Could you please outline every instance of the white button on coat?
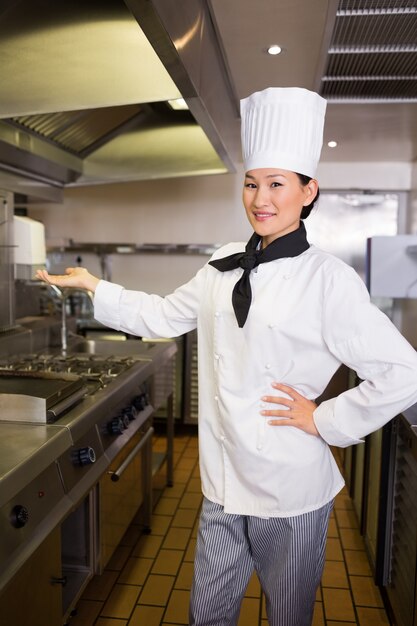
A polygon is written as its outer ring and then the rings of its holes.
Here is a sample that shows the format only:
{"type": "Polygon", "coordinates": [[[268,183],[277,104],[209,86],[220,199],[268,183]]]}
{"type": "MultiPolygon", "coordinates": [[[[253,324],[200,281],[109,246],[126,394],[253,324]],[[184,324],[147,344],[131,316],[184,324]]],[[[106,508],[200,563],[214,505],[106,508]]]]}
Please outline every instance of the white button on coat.
{"type": "MultiPolygon", "coordinates": [[[[276,260],[262,265],[262,271],[251,277],[253,300],[244,328],[238,328],[231,302],[232,289],[241,271],[220,272],[207,264],[187,283],[165,298],[125,289],[101,280],[95,293],[95,317],[105,325],[132,334],[149,337],[173,337],[198,328],[199,370],[199,428],[202,489],[207,498],[224,506],[226,512],[264,517],[297,515],[320,507],[333,498],[343,486],[343,480],[328,445],[344,446],[359,443],[362,438],[417,401],[417,354],[385,316],[371,304],[364,284],[354,271],[338,259],[312,246],[298,257],[276,260]],[[363,381],[360,386],[322,403],[315,411],[314,418],[321,437],[310,435],[292,426],[272,427],[258,409],[263,395],[284,395],[270,386],[275,380],[293,387],[307,398],[317,399],[341,363],[355,370],[363,381]],[[221,359],[213,360],[213,345],[221,346],[221,359]]],[[[244,250],[245,243],[226,245],[213,256],[219,258],[244,250]]]]}

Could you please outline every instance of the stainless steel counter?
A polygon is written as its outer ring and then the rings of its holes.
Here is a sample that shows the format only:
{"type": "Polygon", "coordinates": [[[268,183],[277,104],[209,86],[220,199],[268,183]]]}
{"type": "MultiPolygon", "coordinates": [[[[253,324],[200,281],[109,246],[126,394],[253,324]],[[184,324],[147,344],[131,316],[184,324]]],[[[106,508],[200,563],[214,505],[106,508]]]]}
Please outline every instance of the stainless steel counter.
{"type": "Polygon", "coordinates": [[[0,428],[0,508],[4,505],[26,486],[31,479],[42,472],[54,462],[56,458],[71,447],[72,441],[70,432],[65,426],[12,423],[2,422],[0,428]]]}

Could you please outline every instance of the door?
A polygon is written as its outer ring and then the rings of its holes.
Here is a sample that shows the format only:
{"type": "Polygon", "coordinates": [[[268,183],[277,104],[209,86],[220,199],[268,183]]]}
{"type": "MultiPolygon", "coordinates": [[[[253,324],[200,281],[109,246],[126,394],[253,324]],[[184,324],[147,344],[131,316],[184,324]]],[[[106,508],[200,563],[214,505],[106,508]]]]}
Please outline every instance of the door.
{"type": "Polygon", "coordinates": [[[62,626],[62,587],[60,530],[58,526],[45,540],[24,564],[3,591],[0,597],[0,624],[14,626],[62,626]]]}

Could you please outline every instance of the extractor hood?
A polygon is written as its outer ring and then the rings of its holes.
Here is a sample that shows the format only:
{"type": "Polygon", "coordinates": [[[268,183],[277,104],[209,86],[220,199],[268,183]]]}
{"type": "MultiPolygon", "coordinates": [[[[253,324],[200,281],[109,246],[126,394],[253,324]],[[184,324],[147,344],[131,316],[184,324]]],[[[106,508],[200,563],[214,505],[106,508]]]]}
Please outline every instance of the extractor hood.
{"type": "Polygon", "coordinates": [[[226,172],[233,169],[233,159],[223,141],[223,128],[227,126],[229,135],[237,132],[238,115],[224,69],[218,54],[216,38],[204,0],[186,0],[180,4],[159,0],[66,0],[5,0],[0,11],[0,77],[2,88],[0,99],[0,188],[4,177],[27,179],[59,190],[69,185],[92,184],[226,172]],[[189,110],[177,110],[168,103],[184,97],[189,110]],[[215,79],[209,83],[200,79],[203,70],[206,77],[215,79]]]}

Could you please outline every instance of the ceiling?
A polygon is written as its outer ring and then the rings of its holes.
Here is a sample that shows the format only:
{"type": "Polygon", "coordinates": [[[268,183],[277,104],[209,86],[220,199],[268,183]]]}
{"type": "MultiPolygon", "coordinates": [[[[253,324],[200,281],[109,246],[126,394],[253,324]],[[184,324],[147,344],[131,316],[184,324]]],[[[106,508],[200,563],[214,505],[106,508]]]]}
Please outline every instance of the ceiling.
{"type": "Polygon", "coordinates": [[[417,159],[417,2],[413,0],[261,0],[181,0],[181,12],[172,0],[68,0],[64,3],[53,0],[3,0],[0,13],[0,170],[11,176],[26,173],[31,179],[60,188],[73,185],[230,172],[240,159],[239,136],[239,99],[268,86],[300,86],[319,91],[328,101],[322,161],[412,161],[417,159]],[[184,96],[190,110],[174,111],[166,102],[184,96]],[[274,57],[266,53],[271,43],[280,44],[282,53],[274,57]],[[336,148],[327,147],[329,139],[339,142],[336,148]]]}
{"type": "Polygon", "coordinates": [[[412,161],[417,159],[417,2],[413,0],[315,0],[258,0],[256,5],[246,0],[210,0],[236,97],[241,99],[254,91],[270,86],[300,86],[318,91],[328,100],[322,161],[412,161]],[[265,50],[273,43],[279,44],[283,51],[280,55],[270,57],[265,50]],[[339,145],[335,149],[327,148],[328,140],[336,140],[339,145]]]}

